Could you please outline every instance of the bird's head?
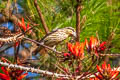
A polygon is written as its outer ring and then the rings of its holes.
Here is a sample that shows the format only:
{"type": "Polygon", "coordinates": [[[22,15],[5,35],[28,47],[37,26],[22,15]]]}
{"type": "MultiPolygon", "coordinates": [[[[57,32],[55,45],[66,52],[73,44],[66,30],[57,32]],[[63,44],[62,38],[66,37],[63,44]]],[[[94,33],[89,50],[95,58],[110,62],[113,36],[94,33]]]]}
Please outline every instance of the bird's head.
{"type": "Polygon", "coordinates": [[[67,34],[76,38],[76,32],[74,28],[70,27],[65,27],[64,29],[67,34]]]}

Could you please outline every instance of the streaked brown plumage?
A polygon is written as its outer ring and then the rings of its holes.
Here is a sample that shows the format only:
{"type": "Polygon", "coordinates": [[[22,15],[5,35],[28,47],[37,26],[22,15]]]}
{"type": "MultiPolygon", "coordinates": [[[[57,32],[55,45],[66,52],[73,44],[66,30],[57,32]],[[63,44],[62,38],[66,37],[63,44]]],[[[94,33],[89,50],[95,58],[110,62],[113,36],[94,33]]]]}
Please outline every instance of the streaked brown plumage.
{"type": "MultiPolygon", "coordinates": [[[[76,37],[76,33],[74,29],[75,28],[70,27],[66,27],[64,28],[63,28],[55,30],[48,34],[40,40],[40,44],[41,43],[47,46],[52,47],[56,45],[64,40],[70,36],[76,37]]],[[[42,54],[42,52],[44,48],[41,46],[40,46],[33,52],[36,54],[39,52],[42,54]]]]}

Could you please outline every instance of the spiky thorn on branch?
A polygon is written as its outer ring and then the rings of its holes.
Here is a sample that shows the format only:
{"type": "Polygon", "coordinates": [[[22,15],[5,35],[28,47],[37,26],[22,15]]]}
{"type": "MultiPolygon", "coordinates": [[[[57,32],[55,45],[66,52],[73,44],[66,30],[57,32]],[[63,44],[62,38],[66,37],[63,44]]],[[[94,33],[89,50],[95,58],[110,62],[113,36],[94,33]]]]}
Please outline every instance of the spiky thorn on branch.
{"type": "MultiPolygon", "coordinates": [[[[61,78],[67,79],[71,79],[74,77],[71,75],[60,74],[56,73],[47,71],[34,68],[30,67],[26,67],[19,65],[15,64],[11,64],[4,62],[3,63],[0,59],[0,65],[3,66],[10,68],[13,68],[22,70],[30,72],[34,72],[35,73],[47,75],[52,77],[61,78]]],[[[81,74],[83,75],[75,76],[75,80],[84,79],[88,78],[95,77],[95,76],[96,75],[88,74],[84,76],[84,74],[81,74]]],[[[116,67],[118,68],[113,68],[112,70],[120,71],[120,67],[116,67]]],[[[97,74],[98,74],[98,72],[94,73],[97,74]]]]}
{"type": "Polygon", "coordinates": [[[60,78],[60,77],[64,78],[68,79],[66,78],[72,77],[69,75],[59,74],[47,71],[33,68],[31,67],[25,67],[20,65],[14,64],[10,64],[5,62],[1,62],[0,60],[0,65],[10,68],[14,68],[22,70],[36,73],[43,74],[55,77],[60,78]]]}

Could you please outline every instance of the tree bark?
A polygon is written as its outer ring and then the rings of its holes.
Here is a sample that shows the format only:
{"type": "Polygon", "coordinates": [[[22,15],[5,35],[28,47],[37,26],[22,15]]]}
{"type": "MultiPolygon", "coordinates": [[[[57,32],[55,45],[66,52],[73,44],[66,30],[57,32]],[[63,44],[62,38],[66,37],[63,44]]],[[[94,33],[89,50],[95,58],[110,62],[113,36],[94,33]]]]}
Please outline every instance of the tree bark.
{"type": "Polygon", "coordinates": [[[34,0],[34,4],[36,8],[40,18],[44,29],[46,34],[50,33],[49,32],[49,30],[46,24],[43,16],[39,6],[38,7],[37,0],[34,0]]]}
{"type": "Polygon", "coordinates": [[[76,13],[76,32],[77,36],[76,41],[78,41],[79,43],[80,39],[80,17],[81,5],[80,6],[81,0],[77,0],[76,13]]]}

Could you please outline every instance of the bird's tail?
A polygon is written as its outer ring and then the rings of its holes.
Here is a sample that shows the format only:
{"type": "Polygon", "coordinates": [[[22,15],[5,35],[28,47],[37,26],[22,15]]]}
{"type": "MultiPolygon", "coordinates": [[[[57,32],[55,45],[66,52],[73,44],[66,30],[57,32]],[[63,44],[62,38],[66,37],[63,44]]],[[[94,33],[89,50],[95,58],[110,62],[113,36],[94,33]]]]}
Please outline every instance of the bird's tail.
{"type": "Polygon", "coordinates": [[[47,52],[46,48],[40,46],[32,52],[34,53],[32,54],[37,55],[39,53],[41,55],[43,55],[47,53],[47,52]]]}
{"type": "Polygon", "coordinates": [[[39,46],[34,52],[35,56],[38,52],[40,55],[40,61],[43,63],[47,62],[47,61],[50,57],[48,53],[48,50],[46,48],[42,47],[39,46]]]}

